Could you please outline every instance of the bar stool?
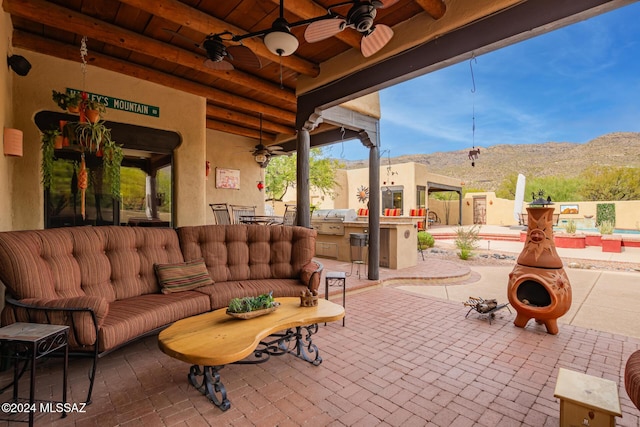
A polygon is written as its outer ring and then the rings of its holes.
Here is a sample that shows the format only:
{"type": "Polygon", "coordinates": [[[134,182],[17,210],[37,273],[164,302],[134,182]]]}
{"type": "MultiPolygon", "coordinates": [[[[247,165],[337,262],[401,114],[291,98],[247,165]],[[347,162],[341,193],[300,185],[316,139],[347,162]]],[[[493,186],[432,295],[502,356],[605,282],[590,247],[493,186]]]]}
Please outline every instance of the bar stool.
{"type": "MultiPolygon", "coordinates": [[[[346,272],[327,272],[325,279],[325,299],[329,300],[329,286],[342,286],[343,294],[342,292],[343,307],[346,307],[346,272]]],[[[345,326],[345,316],[343,319],[343,326],[345,326]]]]}

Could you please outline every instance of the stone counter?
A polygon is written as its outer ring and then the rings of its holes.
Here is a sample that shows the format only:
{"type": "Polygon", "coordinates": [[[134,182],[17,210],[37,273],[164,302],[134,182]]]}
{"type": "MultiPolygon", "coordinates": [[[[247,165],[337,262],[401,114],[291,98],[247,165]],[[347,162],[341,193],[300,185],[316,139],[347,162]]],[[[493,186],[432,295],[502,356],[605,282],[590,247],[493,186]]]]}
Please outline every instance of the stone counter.
{"type": "MultiPolygon", "coordinates": [[[[408,217],[394,217],[393,221],[384,219],[380,222],[380,266],[393,269],[401,269],[417,265],[417,221],[422,218],[415,219],[408,217]]],[[[346,221],[342,223],[344,227],[344,234],[337,235],[333,234],[321,234],[319,228],[312,222],[312,226],[319,231],[316,241],[316,256],[336,259],[340,261],[352,262],[351,254],[350,233],[368,233],[369,223],[363,219],[356,221],[346,221]]],[[[368,262],[367,248],[363,248],[364,261],[368,262]]]]}

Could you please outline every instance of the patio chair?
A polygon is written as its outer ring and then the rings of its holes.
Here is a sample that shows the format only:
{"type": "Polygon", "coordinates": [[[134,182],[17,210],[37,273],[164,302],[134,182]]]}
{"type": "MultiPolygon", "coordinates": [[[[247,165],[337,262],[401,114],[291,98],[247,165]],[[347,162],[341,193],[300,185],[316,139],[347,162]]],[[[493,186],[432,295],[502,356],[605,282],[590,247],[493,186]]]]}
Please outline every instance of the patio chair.
{"type": "Polygon", "coordinates": [[[440,219],[435,211],[428,211],[427,220],[427,221],[429,225],[430,226],[436,223],[441,223],[440,219]]]}
{"type": "Polygon", "coordinates": [[[249,217],[255,217],[256,213],[256,206],[230,205],[231,209],[232,217],[234,224],[242,224],[241,217],[249,217]]]}
{"type": "Polygon", "coordinates": [[[209,204],[213,212],[216,224],[221,225],[227,225],[231,224],[231,221],[229,212],[228,207],[226,203],[222,203],[220,204],[209,204]]]}
{"type": "Polygon", "coordinates": [[[417,227],[418,231],[423,231],[426,229],[427,219],[427,209],[423,208],[419,208],[415,209],[411,209],[410,212],[410,216],[413,217],[422,217],[422,221],[417,222],[417,227]]]}
{"type": "Polygon", "coordinates": [[[296,205],[289,204],[285,204],[285,212],[283,218],[283,225],[287,225],[292,226],[296,225],[297,213],[297,209],[296,205]]]}

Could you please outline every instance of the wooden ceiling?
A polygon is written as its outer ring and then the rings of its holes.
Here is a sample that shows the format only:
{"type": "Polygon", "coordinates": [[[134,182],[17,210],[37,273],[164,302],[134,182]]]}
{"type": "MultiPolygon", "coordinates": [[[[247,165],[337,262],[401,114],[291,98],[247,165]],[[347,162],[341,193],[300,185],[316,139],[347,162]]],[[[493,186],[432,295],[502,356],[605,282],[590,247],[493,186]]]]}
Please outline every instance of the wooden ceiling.
{"type": "MultiPolygon", "coordinates": [[[[524,2],[516,0],[494,0],[487,2],[472,0],[400,0],[378,11],[374,23],[387,25],[395,30],[394,39],[378,53],[365,59],[359,51],[361,34],[349,28],[328,39],[313,44],[304,40],[305,25],[291,29],[300,44],[294,55],[280,58],[267,50],[261,37],[247,38],[242,42],[259,57],[262,67],[257,69],[232,60],[235,70],[220,71],[205,67],[206,52],[199,47],[207,35],[229,31],[237,36],[270,28],[280,12],[278,0],[25,0],[3,0],[3,9],[11,15],[14,29],[12,40],[14,46],[73,61],[79,61],[79,48],[82,36],[88,36],[89,64],[150,81],[207,98],[207,128],[258,139],[261,113],[265,141],[287,139],[295,134],[297,97],[305,87],[311,88],[341,79],[355,71],[364,69],[444,35],[466,27],[524,2]]],[[[289,0],[284,3],[286,21],[294,22],[326,14],[329,6],[337,4],[341,0],[289,0]]],[[[591,3],[583,9],[608,3],[619,5],[630,1],[586,0],[578,3],[591,3]]],[[[338,10],[344,14],[349,9],[348,5],[338,10]]],[[[527,22],[518,24],[526,29],[527,22]]]]}

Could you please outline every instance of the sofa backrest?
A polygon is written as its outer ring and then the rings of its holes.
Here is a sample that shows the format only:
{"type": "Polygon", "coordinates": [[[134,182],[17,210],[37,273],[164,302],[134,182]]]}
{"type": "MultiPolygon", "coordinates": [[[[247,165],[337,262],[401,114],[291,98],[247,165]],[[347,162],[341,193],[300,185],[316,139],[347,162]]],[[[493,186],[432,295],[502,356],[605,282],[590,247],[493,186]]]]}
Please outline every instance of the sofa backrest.
{"type": "Polygon", "coordinates": [[[109,226],[92,227],[88,226],[41,230],[0,232],[0,279],[7,287],[10,294],[19,299],[30,298],[43,298],[52,299],[88,295],[105,297],[109,302],[138,295],[160,292],[153,267],[154,263],[171,263],[183,261],[176,232],[169,228],[148,228],[109,226]]]}
{"type": "Polygon", "coordinates": [[[280,278],[298,278],[303,266],[309,263],[315,254],[316,231],[303,227],[278,225],[270,226],[240,225],[214,225],[181,227],[177,230],[185,262],[203,257],[212,279],[216,282],[238,280],[280,278]]]}

